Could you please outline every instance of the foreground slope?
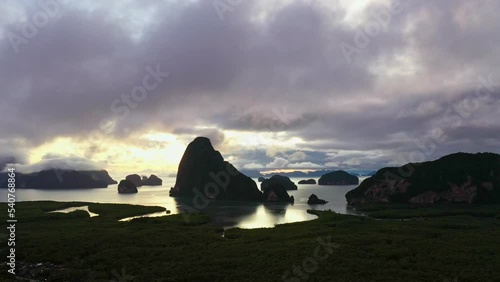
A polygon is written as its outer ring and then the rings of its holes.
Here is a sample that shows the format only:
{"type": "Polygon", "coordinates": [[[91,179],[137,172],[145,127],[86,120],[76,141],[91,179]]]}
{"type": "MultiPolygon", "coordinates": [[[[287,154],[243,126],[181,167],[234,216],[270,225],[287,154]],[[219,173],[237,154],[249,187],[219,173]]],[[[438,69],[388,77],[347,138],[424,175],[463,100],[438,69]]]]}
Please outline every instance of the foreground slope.
{"type": "MultiPolygon", "coordinates": [[[[23,270],[25,279],[56,281],[251,281],[418,281],[498,281],[498,266],[500,262],[500,246],[497,241],[500,235],[499,207],[491,207],[479,217],[465,215],[432,217],[425,220],[376,220],[369,218],[314,211],[320,217],[316,220],[283,225],[273,228],[224,230],[210,224],[206,216],[196,214],[137,219],[130,222],[119,222],[118,219],[142,213],[153,212],[164,208],[105,204],[40,202],[23,202],[17,204],[19,222],[17,226],[17,243],[16,256],[19,273],[23,270]],[[68,214],[45,213],[49,210],[87,204],[90,211],[100,215],[89,219],[87,212],[79,211],[68,214]]],[[[6,257],[6,233],[0,237],[0,255],[6,257]]],[[[0,281],[10,281],[5,264],[0,267],[0,281]]],[[[1,228],[5,230],[5,215],[0,215],[1,228]]],[[[7,210],[6,204],[0,204],[0,209],[7,210]]]]}

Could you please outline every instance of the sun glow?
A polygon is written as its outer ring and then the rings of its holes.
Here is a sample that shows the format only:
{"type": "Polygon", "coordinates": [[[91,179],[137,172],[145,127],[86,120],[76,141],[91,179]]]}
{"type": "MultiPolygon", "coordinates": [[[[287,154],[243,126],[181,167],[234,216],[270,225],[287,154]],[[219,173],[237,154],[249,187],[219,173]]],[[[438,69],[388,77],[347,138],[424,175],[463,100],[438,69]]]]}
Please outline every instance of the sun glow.
{"type": "Polygon", "coordinates": [[[303,139],[296,137],[290,137],[287,133],[283,132],[274,133],[270,132],[260,132],[238,131],[228,130],[224,132],[226,143],[231,144],[238,144],[238,146],[248,148],[259,148],[280,147],[293,148],[299,144],[304,143],[303,139]]]}
{"type": "Polygon", "coordinates": [[[143,136],[146,140],[159,143],[164,145],[161,149],[153,150],[149,150],[150,155],[151,159],[159,158],[159,162],[167,163],[176,169],[178,164],[182,157],[187,144],[185,144],[178,139],[176,135],[165,133],[150,133],[143,136]]]}
{"type": "MultiPolygon", "coordinates": [[[[30,165],[49,158],[74,157],[79,157],[88,159],[95,163],[97,167],[108,170],[110,174],[120,178],[130,173],[166,175],[176,173],[179,163],[188,144],[195,136],[187,136],[154,131],[148,132],[126,139],[103,138],[102,140],[87,140],[67,138],[57,138],[34,149],[30,155],[30,165]]],[[[223,130],[224,137],[222,142],[214,145],[215,149],[220,151],[225,156],[229,156],[228,161],[236,161],[230,157],[236,152],[243,150],[265,149],[268,156],[273,156],[280,152],[300,147],[304,142],[301,138],[291,136],[285,132],[258,132],[223,130]]]]}
{"type": "Polygon", "coordinates": [[[113,174],[144,173],[166,174],[175,173],[180,160],[187,144],[179,140],[175,135],[155,132],[145,134],[131,140],[116,140],[108,139],[93,143],[83,140],[77,140],[69,138],[57,138],[36,148],[30,153],[29,160],[31,164],[36,163],[55,156],[59,157],[76,156],[84,158],[88,158],[99,166],[113,174]],[[88,150],[93,147],[95,150],[88,150]]]}
{"type": "Polygon", "coordinates": [[[64,137],[60,137],[54,139],[39,146],[29,152],[29,163],[35,163],[40,161],[44,159],[48,154],[66,156],[75,155],[79,155],[83,153],[79,145],[75,144],[71,138],[64,137]]]}

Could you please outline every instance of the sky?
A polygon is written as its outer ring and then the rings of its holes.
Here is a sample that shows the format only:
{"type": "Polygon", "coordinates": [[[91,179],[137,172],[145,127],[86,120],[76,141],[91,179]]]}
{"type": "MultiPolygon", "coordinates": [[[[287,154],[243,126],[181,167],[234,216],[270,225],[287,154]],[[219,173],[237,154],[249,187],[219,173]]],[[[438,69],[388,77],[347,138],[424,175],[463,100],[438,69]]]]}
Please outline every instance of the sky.
{"type": "Polygon", "coordinates": [[[500,38],[499,1],[444,0],[440,1],[257,0],[157,1],[78,1],[58,0],[27,1],[5,0],[0,2],[0,157],[0,169],[15,163],[18,170],[35,171],[48,167],[103,168],[113,173],[175,173],[185,148],[196,136],[208,136],[217,150],[239,169],[274,170],[341,169],[373,169],[435,159],[453,152],[500,152],[500,38]]]}

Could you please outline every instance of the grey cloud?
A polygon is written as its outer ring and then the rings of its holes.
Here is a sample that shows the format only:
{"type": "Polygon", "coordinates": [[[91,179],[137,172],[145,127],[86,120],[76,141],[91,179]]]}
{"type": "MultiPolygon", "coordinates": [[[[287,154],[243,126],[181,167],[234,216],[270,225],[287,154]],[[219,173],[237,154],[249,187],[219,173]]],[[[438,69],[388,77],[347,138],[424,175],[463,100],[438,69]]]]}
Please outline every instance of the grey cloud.
{"type": "MultiPolygon", "coordinates": [[[[499,7],[498,1],[449,1],[412,2],[400,13],[393,16],[387,30],[376,37],[349,64],[339,48],[341,42],[351,43],[363,25],[357,26],[342,21],[347,13],[342,8],[324,9],[331,1],[291,1],[280,6],[263,1],[244,2],[222,22],[209,1],[131,3],[127,8],[118,2],[93,2],[95,9],[88,9],[85,3],[69,4],[15,55],[7,38],[0,33],[0,50],[2,54],[0,69],[0,83],[2,103],[0,131],[7,132],[11,139],[23,140],[25,149],[42,144],[58,136],[73,137],[77,140],[86,140],[81,131],[97,130],[102,119],[118,119],[114,131],[105,136],[136,145],[135,136],[152,129],[178,134],[182,138],[207,134],[217,146],[225,144],[224,130],[284,132],[289,138],[298,137],[305,141],[303,150],[309,157],[304,160],[290,161],[324,165],[328,161],[310,155],[309,151],[364,150],[366,155],[358,157],[361,166],[384,166],[395,155],[415,150],[415,141],[437,128],[443,129],[450,138],[426,157],[431,158],[452,150],[488,150],[499,152],[500,138],[489,130],[496,130],[487,122],[498,118],[498,86],[490,101],[457,126],[451,126],[443,115],[452,106],[474,92],[478,77],[491,74],[500,82],[499,53],[498,49],[500,21],[495,13],[499,7]],[[141,83],[147,66],[157,66],[172,74],[122,119],[111,108],[112,103],[141,83]],[[266,6],[267,20],[260,22],[254,20],[266,6]],[[198,126],[218,128],[206,131],[189,130],[198,126]],[[410,74],[404,73],[409,64],[416,69],[410,74]],[[283,121],[283,108],[288,113],[283,121]],[[133,14],[140,10],[142,18],[133,14]]],[[[240,152],[238,166],[255,163],[264,166],[273,162],[262,149],[258,152],[240,152]]],[[[365,23],[384,7],[383,2],[372,2],[361,15],[365,23]]],[[[10,16],[0,20],[0,29],[20,33],[20,28],[10,16]]],[[[34,6],[8,2],[5,10],[24,8],[27,14],[33,13],[34,6]]],[[[90,144],[85,156],[90,158],[104,148],[90,144]]],[[[352,157],[331,162],[356,164],[357,160],[352,157]]]]}
{"type": "Polygon", "coordinates": [[[172,133],[179,135],[187,135],[185,138],[187,142],[189,142],[193,139],[198,136],[201,136],[206,137],[210,139],[213,146],[215,147],[219,147],[223,143],[225,139],[225,135],[222,131],[215,128],[204,128],[200,129],[192,128],[177,128],[172,131],[172,133]]]}
{"type": "Polygon", "coordinates": [[[76,156],[70,156],[46,155],[42,160],[36,163],[30,164],[11,164],[17,171],[23,173],[28,173],[51,169],[78,170],[96,170],[103,169],[103,167],[88,159],[76,156]]]}
{"type": "Polygon", "coordinates": [[[2,171],[6,168],[8,164],[24,163],[28,160],[27,159],[26,153],[21,150],[12,148],[4,147],[0,149],[0,171],[2,171]]]}

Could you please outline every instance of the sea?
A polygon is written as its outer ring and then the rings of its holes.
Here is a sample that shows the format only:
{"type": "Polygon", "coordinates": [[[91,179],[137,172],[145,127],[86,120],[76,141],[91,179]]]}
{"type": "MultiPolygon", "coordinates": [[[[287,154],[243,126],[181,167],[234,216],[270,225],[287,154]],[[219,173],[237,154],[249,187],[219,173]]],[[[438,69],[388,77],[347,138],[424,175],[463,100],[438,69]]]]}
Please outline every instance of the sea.
{"type": "MultiPolygon", "coordinates": [[[[298,190],[287,192],[296,199],[294,204],[253,203],[245,202],[223,201],[206,202],[199,199],[187,200],[180,200],[168,196],[170,188],[175,184],[175,177],[160,176],[163,180],[163,186],[143,186],[138,188],[138,194],[118,194],[116,185],[110,185],[106,188],[88,189],[49,190],[35,189],[16,189],[16,202],[45,200],[58,201],[71,201],[101,203],[124,203],[129,204],[165,207],[171,214],[201,212],[208,214],[212,219],[212,224],[226,228],[268,228],[280,224],[312,220],[317,216],[307,213],[307,209],[320,210],[329,210],[343,214],[360,215],[355,210],[347,206],[345,194],[349,191],[357,187],[357,185],[337,186],[322,186],[315,184],[298,184],[299,181],[308,178],[289,178],[298,186],[298,190]],[[307,200],[311,194],[315,194],[321,199],[329,202],[323,205],[308,205],[307,200]]],[[[0,202],[6,202],[7,196],[7,189],[0,189],[0,202]]],[[[360,177],[361,182],[368,177],[360,177]]],[[[157,216],[160,214],[156,213],[149,216],[157,216]]],[[[255,179],[259,188],[261,184],[255,179]]]]}

